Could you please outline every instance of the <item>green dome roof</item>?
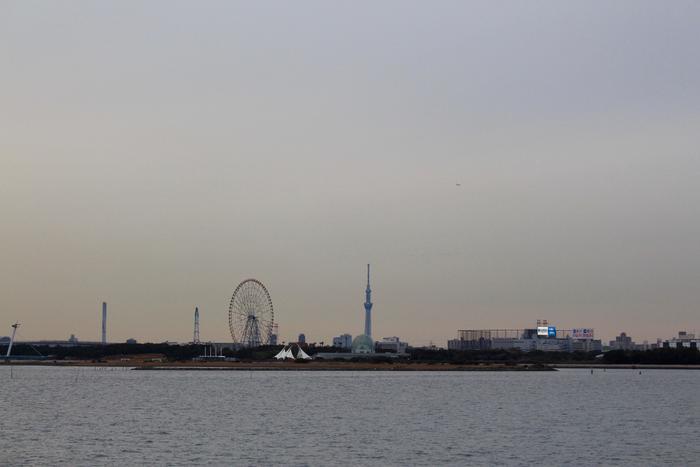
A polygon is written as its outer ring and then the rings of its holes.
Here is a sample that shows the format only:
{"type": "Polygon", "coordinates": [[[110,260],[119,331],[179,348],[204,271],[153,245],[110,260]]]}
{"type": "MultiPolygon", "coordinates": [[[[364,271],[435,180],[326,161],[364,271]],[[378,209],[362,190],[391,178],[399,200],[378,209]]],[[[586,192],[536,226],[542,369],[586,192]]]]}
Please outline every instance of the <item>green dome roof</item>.
{"type": "Polygon", "coordinates": [[[374,344],[372,340],[369,336],[363,334],[355,337],[352,343],[351,350],[352,348],[352,353],[374,353],[374,344]]]}

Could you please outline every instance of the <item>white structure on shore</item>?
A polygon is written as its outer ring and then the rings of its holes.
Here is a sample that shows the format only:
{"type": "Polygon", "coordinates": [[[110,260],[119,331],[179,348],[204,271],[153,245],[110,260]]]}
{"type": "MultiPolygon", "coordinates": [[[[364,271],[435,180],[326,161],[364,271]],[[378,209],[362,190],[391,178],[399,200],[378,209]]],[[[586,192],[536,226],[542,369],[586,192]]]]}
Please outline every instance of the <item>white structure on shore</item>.
{"type": "Polygon", "coordinates": [[[399,337],[394,336],[392,337],[384,337],[381,341],[377,341],[375,344],[376,351],[381,352],[393,352],[398,354],[402,354],[406,352],[408,345],[406,342],[402,342],[399,337]]]}
{"type": "Polygon", "coordinates": [[[695,333],[684,331],[679,331],[678,336],[671,339],[663,342],[662,345],[663,347],[674,348],[692,348],[697,349],[700,342],[700,338],[696,337],[695,333]]]}
{"type": "Polygon", "coordinates": [[[371,301],[370,275],[370,264],[367,264],[367,279],[366,296],[366,300],[364,304],[365,312],[365,317],[364,334],[372,340],[372,324],[371,313],[373,305],[371,301]]]}
{"type": "Polygon", "coordinates": [[[371,298],[370,275],[370,264],[367,264],[367,276],[366,297],[364,305],[365,313],[364,334],[359,335],[354,338],[351,345],[351,353],[354,354],[364,354],[363,355],[375,353],[374,342],[372,338],[372,322],[371,313],[373,305],[371,298]]]}
{"type": "Polygon", "coordinates": [[[8,349],[7,351],[6,358],[9,358],[14,342],[17,329],[18,328],[20,324],[16,322],[16,323],[12,325],[13,330],[12,333],[9,343],[8,349]]]}
{"type": "Polygon", "coordinates": [[[362,334],[363,335],[356,336],[352,343],[351,352],[354,354],[370,354],[374,353],[374,343],[370,337],[366,335],[362,334]]]}
{"type": "Polygon", "coordinates": [[[106,345],[107,343],[107,330],[106,326],[107,326],[106,322],[107,318],[107,303],[103,301],[102,306],[102,322],[101,337],[101,341],[102,345],[106,345]]]}
{"type": "Polygon", "coordinates": [[[312,357],[305,353],[301,347],[297,344],[291,344],[282,349],[278,354],[273,357],[278,360],[284,360],[289,359],[296,360],[294,359],[305,360],[310,360],[312,357]],[[297,354],[295,357],[292,351],[293,345],[297,345],[297,354]]]}
{"type": "Polygon", "coordinates": [[[579,351],[590,352],[602,352],[602,341],[594,339],[594,328],[559,329],[554,326],[549,326],[547,321],[538,321],[538,327],[521,329],[479,329],[459,330],[457,339],[448,340],[448,349],[463,351],[469,350],[518,349],[525,352],[530,351],[548,351],[571,352],[579,351]]]}
{"type": "Polygon", "coordinates": [[[194,316],[194,321],[193,340],[193,344],[199,344],[200,342],[200,328],[199,311],[198,307],[195,307],[194,316]]]}

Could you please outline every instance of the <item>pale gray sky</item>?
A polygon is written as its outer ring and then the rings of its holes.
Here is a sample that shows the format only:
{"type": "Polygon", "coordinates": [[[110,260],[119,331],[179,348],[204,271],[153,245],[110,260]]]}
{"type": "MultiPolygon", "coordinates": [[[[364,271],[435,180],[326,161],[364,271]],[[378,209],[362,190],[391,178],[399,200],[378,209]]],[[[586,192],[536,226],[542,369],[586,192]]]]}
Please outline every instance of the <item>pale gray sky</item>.
{"type": "Polygon", "coordinates": [[[398,335],[414,344],[445,343],[459,328],[526,327],[541,317],[562,328],[590,326],[605,340],[624,330],[640,341],[700,328],[700,148],[700,2],[690,1],[548,1],[172,2],[39,2],[0,0],[0,335],[19,319],[24,338],[66,338],[70,332],[85,340],[98,339],[100,302],[109,301],[109,340],[190,340],[194,305],[201,307],[203,339],[228,340],[227,302],[238,281],[254,276],[269,286],[283,340],[304,331],[312,342],[362,332],[365,263],[373,263],[374,337],[398,335]]]}

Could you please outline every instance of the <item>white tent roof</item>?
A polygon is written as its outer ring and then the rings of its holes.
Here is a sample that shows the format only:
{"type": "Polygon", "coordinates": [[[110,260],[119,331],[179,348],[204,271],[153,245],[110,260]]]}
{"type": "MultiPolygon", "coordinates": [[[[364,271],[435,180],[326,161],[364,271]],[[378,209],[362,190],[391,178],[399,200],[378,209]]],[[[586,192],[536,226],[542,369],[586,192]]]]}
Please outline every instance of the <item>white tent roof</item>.
{"type": "Polygon", "coordinates": [[[301,348],[302,347],[298,347],[298,351],[297,356],[298,359],[303,359],[305,360],[312,359],[312,357],[305,353],[301,348]]]}
{"type": "Polygon", "coordinates": [[[284,347],[279,353],[274,356],[275,359],[279,359],[278,360],[287,358],[287,355],[286,350],[284,347]]]}
{"type": "Polygon", "coordinates": [[[297,356],[295,357],[292,351],[293,344],[288,346],[284,348],[277,354],[273,358],[278,360],[291,359],[299,359],[308,360],[313,358],[307,354],[302,350],[300,346],[297,345],[297,356]]]}

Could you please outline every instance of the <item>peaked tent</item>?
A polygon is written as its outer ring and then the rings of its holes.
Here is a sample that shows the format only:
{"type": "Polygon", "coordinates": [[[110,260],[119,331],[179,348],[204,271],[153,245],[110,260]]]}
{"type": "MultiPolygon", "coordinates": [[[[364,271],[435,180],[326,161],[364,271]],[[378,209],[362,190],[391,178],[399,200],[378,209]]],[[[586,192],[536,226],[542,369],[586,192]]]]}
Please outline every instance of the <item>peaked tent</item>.
{"type": "Polygon", "coordinates": [[[295,358],[291,349],[291,345],[290,347],[286,349],[285,357],[287,358],[294,359],[296,359],[295,358]]]}
{"type": "Polygon", "coordinates": [[[312,357],[305,353],[302,348],[298,346],[297,360],[298,359],[302,359],[307,360],[312,359],[312,357]]]}
{"type": "Polygon", "coordinates": [[[286,358],[287,358],[286,348],[283,348],[280,352],[273,357],[274,358],[278,360],[282,360],[286,358]]]}

